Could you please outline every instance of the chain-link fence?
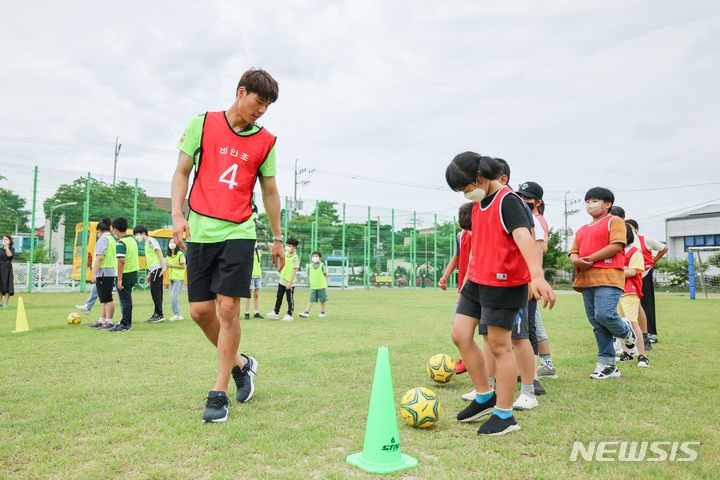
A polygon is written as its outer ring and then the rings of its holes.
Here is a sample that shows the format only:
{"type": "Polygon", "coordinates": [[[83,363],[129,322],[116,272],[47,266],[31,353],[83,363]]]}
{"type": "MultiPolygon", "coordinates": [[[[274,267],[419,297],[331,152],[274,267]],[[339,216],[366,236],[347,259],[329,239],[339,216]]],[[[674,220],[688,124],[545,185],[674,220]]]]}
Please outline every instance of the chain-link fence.
{"type": "MultiPolygon", "coordinates": [[[[11,234],[17,254],[13,260],[17,285],[30,291],[41,288],[52,275],[42,271],[55,265],[72,266],[71,274],[55,284],[83,290],[90,277],[94,253],[95,225],[103,216],[128,218],[130,227],[144,225],[165,251],[171,235],[170,183],[134,178],[129,178],[0,162],[0,235],[11,234]]],[[[388,207],[361,206],[323,200],[282,197],[281,227],[284,235],[298,238],[301,263],[296,285],[303,286],[309,283],[306,270],[313,251],[320,251],[327,268],[329,286],[341,288],[435,288],[453,254],[457,229],[455,217],[393,209],[388,207]]],[[[257,228],[259,249],[266,254],[262,257],[263,283],[273,285],[277,283],[277,273],[272,269],[269,248],[272,244],[272,234],[262,202],[258,202],[257,228]]],[[[144,268],[144,245],[140,244],[141,268],[144,268]]],[[[457,283],[454,273],[448,282],[451,287],[457,283]]],[[[185,202],[184,213],[189,212],[185,202]]]]}

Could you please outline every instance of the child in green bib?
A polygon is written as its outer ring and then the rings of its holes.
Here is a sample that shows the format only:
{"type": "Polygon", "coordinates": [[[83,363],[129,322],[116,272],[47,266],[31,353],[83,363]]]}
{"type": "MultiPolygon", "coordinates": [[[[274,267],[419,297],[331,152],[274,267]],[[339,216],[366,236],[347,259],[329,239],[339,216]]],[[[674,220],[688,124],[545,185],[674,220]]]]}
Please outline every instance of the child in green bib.
{"type": "Polygon", "coordinates": [[[297,254],[297,247],[299,244],[299,240],[293,237],[289,237],[286,243],[286,249],[285,266],[281,272],[278,287],[276,302],[274,310],[266,314],[267,318],[278,319],[283,300],[283,296],[287,296],[288,312],[281,320],[286,322],[293,321],[294,299],[294,282],[296,274],[300,264],[300,260],[297,254]]]}
{"type": "Polygon", "coordinates": [[[308,267],[309,272],[311,292],[309,301],[305,312],[299,314],[300,317],[307,318],[314,302],[321,302],[321,313],[317,316],[325,318],[325,303],[329,300],[326,292],[327,286],[327,275],[326,266],[321,262],[322,254],[318,251],[312,252],[312,264],[308,267]]]}

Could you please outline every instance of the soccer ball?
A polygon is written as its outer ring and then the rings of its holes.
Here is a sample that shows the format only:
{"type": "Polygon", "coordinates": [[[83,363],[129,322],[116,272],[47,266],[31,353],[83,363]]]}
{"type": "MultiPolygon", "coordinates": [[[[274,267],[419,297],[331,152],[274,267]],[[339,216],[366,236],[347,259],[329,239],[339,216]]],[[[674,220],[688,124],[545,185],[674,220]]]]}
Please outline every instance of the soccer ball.
{"type": "Polygon", "coordinates": [[[441,383],[447,383],[455,377],[456,373],[456,364],[448,355],[438,354],[429,359],[427,366],[427,372],[429,377],[436,382],[441,383]]]}
{"type": "Polygon", "coordinates": [[[67,319],[67,323],[70,324],[80,324],[82,319],[80,314],[75,312],[68,315],[67,319]]]}
{"type": "Polygon", "coordinates": [[[441,405],[436,394],[427,388],[418,387],[408,391],[401,399],[401,414],[408,424],[414,427],[421,428],[426,428],[432,426],[438,421],[441,410],[441,405]]]}

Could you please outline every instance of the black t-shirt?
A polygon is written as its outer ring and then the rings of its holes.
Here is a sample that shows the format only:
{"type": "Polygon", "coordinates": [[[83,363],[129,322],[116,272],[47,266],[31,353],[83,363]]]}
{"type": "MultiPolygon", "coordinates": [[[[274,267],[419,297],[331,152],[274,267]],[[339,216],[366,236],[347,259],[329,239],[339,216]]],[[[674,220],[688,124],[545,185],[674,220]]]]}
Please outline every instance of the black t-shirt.
{"type": "MultiPolygon", "coordinates": [[[[468,280],[462,290],[462,294],[486,307],[497,308],[525,308],[527,301],[528,284],[509,287],[499,287],[476,284],[468,280]]],[[[528,212],[526,204],[517,196],[513,194],[507,194],[504,199],[501,208],[501,217],[511,235],[516,228],[526,228],[530,230],[532,226],[532,214],[528,212]]],[[[487,197],[481,202],[480,207],[486,208],[491,204],[497,193],[497,192],[487,197]]],[[[473,256],[483,253],[473,251],[473,256]]],[[[473,225],[473,231],[477,227],[473,225]]]]}

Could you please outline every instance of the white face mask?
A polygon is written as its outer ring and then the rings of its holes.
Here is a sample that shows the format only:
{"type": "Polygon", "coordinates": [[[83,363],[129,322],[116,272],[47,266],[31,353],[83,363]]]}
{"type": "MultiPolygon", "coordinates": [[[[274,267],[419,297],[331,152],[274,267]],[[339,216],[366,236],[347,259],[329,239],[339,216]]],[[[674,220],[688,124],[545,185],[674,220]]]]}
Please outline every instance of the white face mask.
{"type": "Polygon", "coordinates": [[[286,246],[286,252],[292,254],[294,250],[292,246],[286,246]]]}
{"type": "Polygon", "coordinates": [[[135,238],[137,242],[143,242],[143,238],[142,235],[135,235],[135,238]]]}
{"type": "Polygon", "coordinates": [[[320,260],[319,257],[314,256],[313,258],[312,256],[312,262],[316,264],[319,263],[320,260]]]}
{"type": "Polygon", "coordinates": [[[477,188],[476,189],[469,192],[465,192],[464,194],[465,198],[474,202],[480,202],[486,197],[486,193],[483,189],[477,188]]]}
{"type": "Polygon", "coordinates": [[[169,244],[168,242],[168,247],[172,250],[174,250],[176,248],[176,244],[172,242],[170,242],[169,244]]]}
{"type": "Polygon", "coordinates": [[[585,206],[587,213],[591,214],[599,212],[602,208],[603,202],[599,201],[588,201],[585,206]]]}

